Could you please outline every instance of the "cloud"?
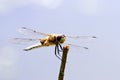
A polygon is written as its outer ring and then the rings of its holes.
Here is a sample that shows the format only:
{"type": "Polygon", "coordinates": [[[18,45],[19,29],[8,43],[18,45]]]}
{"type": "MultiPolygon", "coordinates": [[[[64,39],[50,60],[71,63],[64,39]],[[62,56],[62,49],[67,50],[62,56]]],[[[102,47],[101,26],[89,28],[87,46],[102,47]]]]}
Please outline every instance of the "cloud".
{"type": "Polygon", "coordinates": [[[60,7],[60,5],[62,1],[63,0],[0,0],[0,13],[4,13],[12,11],[14,8],[21,7],[29,5],[36,5],[45,7],[50,9],[54,9],[58,7],[59,5],[60,7]]]}
{"type": "Polygon", "coordinates": [[[78,3],[78,7],[81,13],[82,12],[83,14],[92,15],[93,15],[97,13],[98,9],[98,0],[79,0],[78,3]]]}
{"type": "Polygon", "coordinates": [[[32,2],[35,4],[48,8],[54,9],[58,7],[59,5],[60,7],[60,5],[62,1],[63,0],[33,0],[32,2]]]}
{"type": "Polygon", "coordinates": [[[17,60],[17,56],[15,52],[12,48],[8,47],[4,47],[0,48],[0,80],[14,80],[16,76],[16,72],[15,63],[17,60]]]}

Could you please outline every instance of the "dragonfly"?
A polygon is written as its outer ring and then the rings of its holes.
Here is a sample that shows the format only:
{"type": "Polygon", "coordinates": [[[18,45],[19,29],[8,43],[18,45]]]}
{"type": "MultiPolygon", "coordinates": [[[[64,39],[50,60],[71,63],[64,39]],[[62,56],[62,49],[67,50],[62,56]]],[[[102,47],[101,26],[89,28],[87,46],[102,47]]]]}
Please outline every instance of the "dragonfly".
{"type": "MultiPolygon", "coordinates": [[[[36,31],[36,30],[31,29],[24,27],[22,27],[18,29],[19,32],[24,34],[31,35],[42,35],[46,37],[42,38],[36,38],[38,39],[34,38],[36,39],[32,38],[13,38],[14,43],[30,42],[37,41],[38,43],[27,47],[22,50],[27,51],[29,51],[37,48],[46,47],[54,45],[55,47],[55,52],[54,52],[56,57],[59,59],[61,59],[61,55],[60,54],[63,50],[62,44],[64,44],[66,40],[66,38],[72,38],[76,39],[83,38],[96,38],[96,36],[69,36],[62,34],[50,34],[36,31]]],[[[85,49],[89,49],[87,47],[83,47],[78,45],[70,44],[66,44],[68,45],[77,47],[81,47],[85,49]]]]}

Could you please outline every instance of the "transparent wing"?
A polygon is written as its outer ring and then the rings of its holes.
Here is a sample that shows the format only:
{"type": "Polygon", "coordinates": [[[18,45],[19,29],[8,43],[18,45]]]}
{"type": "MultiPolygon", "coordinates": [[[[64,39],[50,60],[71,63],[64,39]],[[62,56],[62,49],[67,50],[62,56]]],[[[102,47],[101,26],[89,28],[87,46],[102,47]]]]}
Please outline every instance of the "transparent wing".
{"type": "Polygon", "coordinates": [[[74,47],[84,48],[82,49],[88,49],[88,47],[81,46],[73,44],[67,44],[74,47]]]}
{"type": "Polygon", "coordinates": [[[72,43],[70,42],[78,44],[83,43],[89,42],[90,41],[96,38],[95,36],[65,36],[67,37],[66,40],[67,43],[72,43]]]}
{"type": "Polygon", "coordinates": [[[24,34],[27,35],[34,36],[38,35],[41,36],[39,35],[49,36],[51,34],[48,34],[40,32],[35,31],[35,30],[24,27],[22,27],[18,29],[19,32],[24,34]]]}
{"type": "Polygon", "coordinates": [[[65,37],[76,39],[93,39],[97,37],[95,36],[67,36],[65,37]]]}
{"type": "Polygon", "coordinates": [[[36,42],[34,43],[41,41],[39,39],[35,39],[27,38],[13,38],[12,41],[12,43],[19,44],[27,44],[30,43],[28,44],[33,43],[36,42]]]}
{"type": "Polygon", "coordinates": [[[80,48],[87,49],[89,48],[87,47],[74,44],[64,43],[70,46],[75,48],[79,48],[80,50],[80,48]]]}

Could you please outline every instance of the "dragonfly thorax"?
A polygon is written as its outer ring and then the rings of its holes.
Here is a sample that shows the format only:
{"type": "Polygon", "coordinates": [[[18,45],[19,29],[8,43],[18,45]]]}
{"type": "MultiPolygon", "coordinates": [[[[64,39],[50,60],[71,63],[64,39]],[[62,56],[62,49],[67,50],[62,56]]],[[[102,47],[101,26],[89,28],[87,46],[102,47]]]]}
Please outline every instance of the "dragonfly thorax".
{"type": "Polygon", "coordinates": [[[45,37],[47,38],[42,38],[40,39],[40,43],[45,46],[53,45],[60,44],[64,43],[66,37],[64,36],[66,35],[58,35],[54,34],[52,35],[45,37]]]}

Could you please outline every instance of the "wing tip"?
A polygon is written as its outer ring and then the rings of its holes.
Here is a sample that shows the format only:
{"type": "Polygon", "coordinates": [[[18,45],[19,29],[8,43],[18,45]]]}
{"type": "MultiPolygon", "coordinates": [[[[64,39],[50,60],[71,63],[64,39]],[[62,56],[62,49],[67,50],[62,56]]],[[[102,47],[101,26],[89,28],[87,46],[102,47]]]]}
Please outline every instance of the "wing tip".
{"type": "Polygon", "coordinates": [[[92,38],[98,38],[96,36],[92,36],[92,38]]]}
{"type": "Polygon", "coordinates": [[[87,47],[82,47],[85,49],[90,49],[87,47]]]}
{"type": "Polygon", "coordinates": [[[21,27],[18,29],[26,29],[26,27],[21,27]]]}

